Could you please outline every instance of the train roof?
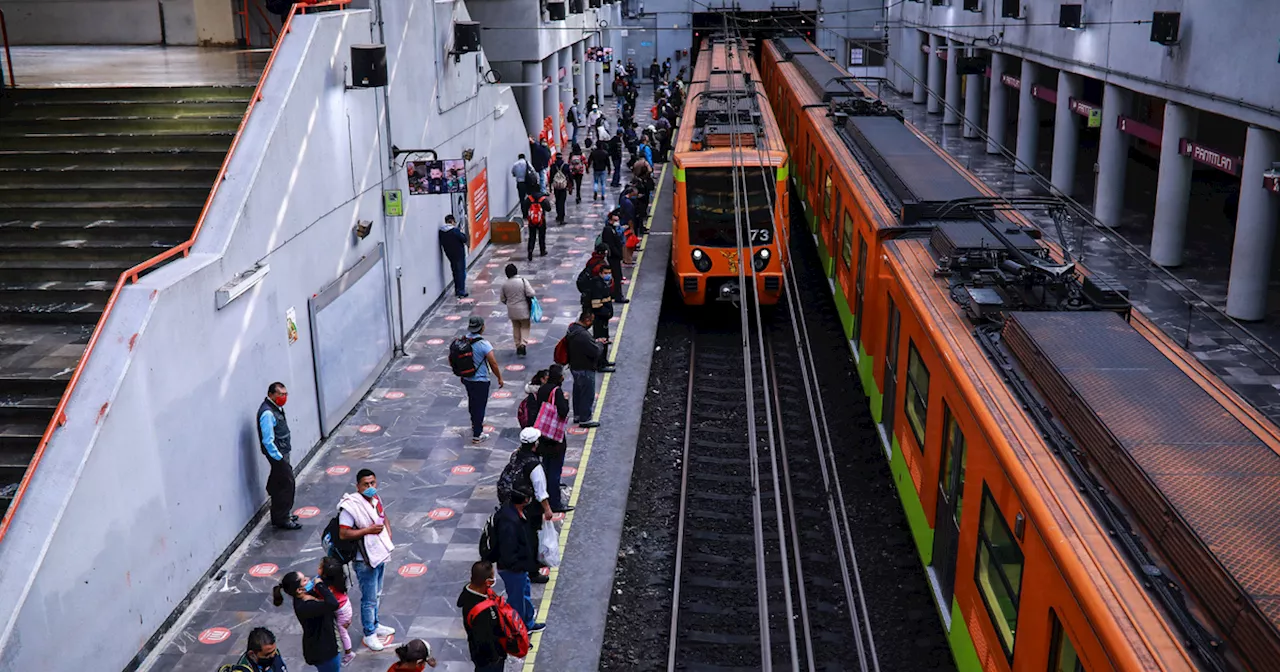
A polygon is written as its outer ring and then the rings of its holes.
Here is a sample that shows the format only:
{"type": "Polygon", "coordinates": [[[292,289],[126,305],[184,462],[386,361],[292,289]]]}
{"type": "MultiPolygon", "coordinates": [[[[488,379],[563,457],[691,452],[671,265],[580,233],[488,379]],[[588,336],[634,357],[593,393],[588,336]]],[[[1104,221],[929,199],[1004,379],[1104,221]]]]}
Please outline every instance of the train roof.
{"type": "Polygon", "coordinates": [[[673,145],[676,162],[679,168],[740,165],[759,166],[763,157],[765,164],[776,167],[785,164],[787,157],[786,149],[771,106],[762,87],[757,69],[745,46],[738,39],[706,38],[688,92],[681,122],[673,145]]]}

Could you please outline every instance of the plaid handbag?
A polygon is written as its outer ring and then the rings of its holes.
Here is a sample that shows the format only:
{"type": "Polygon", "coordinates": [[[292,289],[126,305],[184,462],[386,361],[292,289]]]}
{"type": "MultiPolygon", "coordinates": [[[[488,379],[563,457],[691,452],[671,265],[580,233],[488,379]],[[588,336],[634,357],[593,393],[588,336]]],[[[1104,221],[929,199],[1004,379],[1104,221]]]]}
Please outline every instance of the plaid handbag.
{"type": "Polygon", "coordinates": [[[564,442],[568,421],[568,417],[561,418],[556,407],[555,399],[561,388],[557,387],[552,392],[547,401],[542,404],[534,424],[535,428],[539,430],[544,438],[558,442],[564,442]]]}

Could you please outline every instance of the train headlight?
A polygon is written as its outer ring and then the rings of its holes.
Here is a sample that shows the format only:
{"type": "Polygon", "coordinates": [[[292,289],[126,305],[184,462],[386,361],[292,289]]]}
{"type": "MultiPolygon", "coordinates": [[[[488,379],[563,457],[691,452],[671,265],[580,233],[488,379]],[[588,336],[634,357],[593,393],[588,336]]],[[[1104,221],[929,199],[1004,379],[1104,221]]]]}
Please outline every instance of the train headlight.
{"type": "Polygon", "coordinates": [[[710,270],[712,266],[712,262],[708,255],[706,255],[701,249],[694,249],[691,254],[691,257],[694,265],[697,270],[704,273],[710,270]]]}
{"type": "Polygon", "coordinates": [[[762,272],[768,265],[771,258],[771,253],[769,249],[764,248],[757,251],[753,256],[753,267],[756,272],[762,272]]]}

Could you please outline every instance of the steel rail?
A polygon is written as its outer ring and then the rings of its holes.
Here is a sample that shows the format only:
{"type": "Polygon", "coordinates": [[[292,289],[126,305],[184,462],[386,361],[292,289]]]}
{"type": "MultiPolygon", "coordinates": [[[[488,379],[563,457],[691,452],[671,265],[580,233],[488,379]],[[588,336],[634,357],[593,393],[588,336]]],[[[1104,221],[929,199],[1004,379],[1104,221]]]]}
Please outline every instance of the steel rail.
{"type": "Polygon", "coordinates": [[[677,537],[676,544],[668,658],[668,672],[676,672],[677,631],[679,616],[684,539],[690,465],[689,456],[692,437],[692,425],[694,401],[693,397],[696,357],[696,340],[691,332],[688,372],[688,391],[686,401],[685,428],[682,458],[682,470],[679,500],[677,537]]]}

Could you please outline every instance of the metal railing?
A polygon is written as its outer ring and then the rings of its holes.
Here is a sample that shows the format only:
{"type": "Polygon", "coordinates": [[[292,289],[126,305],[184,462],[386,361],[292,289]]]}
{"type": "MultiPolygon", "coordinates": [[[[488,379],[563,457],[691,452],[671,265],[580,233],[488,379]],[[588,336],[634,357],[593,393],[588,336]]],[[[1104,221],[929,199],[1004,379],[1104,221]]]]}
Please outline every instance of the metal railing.
{"type": "MultiPolygon", "coordinates": [[[[4,53],[4,63],[7,68],[9,79],[9,88],[16,88],[16,82],[14,74],[13,61],[10,48],[10,43],[7,28],[7,23],[3,9],[4,8],[0,8],[0,41],[2,41],[4,53]]],[[[3,81],[3,72],[0,72],[0,90],[4,90],[3,81]]]]}
{"type": "Polygon", "coordinates": [[[331,8],[340,9],[350,4],[351,0],[327,0],[293,5],[281,28],[281,39],[277,41],[263,70],[235,135],[229,147],[198,219],[188,240],[123,272],[117,281],[89,340],[45,430],[9,507],[0,523],[0,543],[4,539],[32,478],[55,431],[67,422],[66,407],[111,314],[115,303],[125,285],[136,283],[143,274],[156,268],[179,255],[188,256],[209,213],[211,205],[226,175],[227,169],[257,102],[263,99],[262,90],[285,36],[291,31],[291,23],[294,16],[311,8],[331,8]]]}

